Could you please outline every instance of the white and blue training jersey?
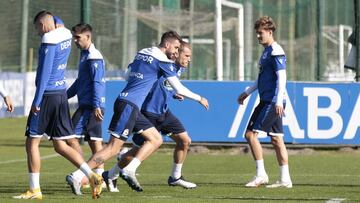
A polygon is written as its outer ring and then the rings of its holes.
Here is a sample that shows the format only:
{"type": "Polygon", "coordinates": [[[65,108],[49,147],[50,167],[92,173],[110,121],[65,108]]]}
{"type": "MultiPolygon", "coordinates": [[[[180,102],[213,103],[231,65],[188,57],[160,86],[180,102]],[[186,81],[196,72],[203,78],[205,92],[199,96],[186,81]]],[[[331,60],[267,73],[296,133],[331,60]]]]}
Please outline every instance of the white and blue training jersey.
{"type": "MultiPolygon", "coordinates": [[[[152,88],[150,92],[143,103],[142,110],[148,112],[161,115],[167,112],[169,108],[168,104],[170,99],[174,97],[175,96],[175,92],[173,89],[164,77],[162,77],[157,81],[156,81],[152,88]]],[[[175,65],[177,74],[177,78],[178,76],[179,78],[184,70],[182,67],[175,65]]]]}
{"type": "Polygon", "coordinates": [[[65,72],[67,65],[68,58],[71,50],[71,44],[72,34],[67,28],[61,27],[44,34],[42,37],[42,42],[38,52],[38,64],[35,82],[36,88],[35,96],[33,101],[32,106],[39,107],[44,93],[50,93],[53,91],[62,90],[66,90],[65,72]]]}
{"type": "Polygon", "coordinates": [[[173,61],[169,60],[165,54],[157,47],[152,47],[143,49],[137,53],[133,62],[129,64],[128,71],[128,83],[119,95],[119,99],[123,99],[128,101],[136,105],[140,109],[146,97],[150,91],[156,81],[162,76],[166,78],[176,76],[176,69],[174,65],[173,61]]]}
{"type": "Polygon", "coordinates": [[[285,77],[285,81],[279,81],[278,73],[282,71],[285,73],[286,65],[286,58],[285,53],[280,45],[274,42],[269,46],[265,47],[265,48],[259,61],[259,69],[258,82],[257,86],[260,98],[260,100],[272,102],[276,103],[282,102],[283,98],[284,91],[282,85],[286,80],[286,74],[285,77]],[[280,92],[279,93],[279,88],[282,88],[280,92]]]}
{"type": "Polygon", "coordinates": [[[77,95],[80,108],[81,107],[94,108],[105,108],[105,63],[102,54],[95,48],[94,44],[91,44],[88,50],[82,50],[81,52],[78,73],[78,77],[68,90],[67,89],[68,99],[76,95],[77,95]]]}

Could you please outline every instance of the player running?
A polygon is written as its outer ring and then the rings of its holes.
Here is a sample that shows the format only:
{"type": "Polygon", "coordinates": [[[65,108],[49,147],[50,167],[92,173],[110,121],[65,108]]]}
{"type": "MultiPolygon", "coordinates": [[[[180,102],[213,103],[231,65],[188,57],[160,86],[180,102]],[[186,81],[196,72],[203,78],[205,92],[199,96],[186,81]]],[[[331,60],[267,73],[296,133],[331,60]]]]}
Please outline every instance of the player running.
{"type": "Polygon", "coordinates": [[[263,184],[267,184],[269,179],[265,169],[261,145],[258,139],[258,133],[267,133],[271,138],[271,142],[274,147],[280,169],[280,180],[271,185],[266,186],[269,188],[275,188],[279,187],[292,188],[292,183],[289,172],[288,159],[288,153],[283,138],[283,128],[282,117],[284,116],[285,100],[284,98],[286,85],[286,57],[282,48],[274,39],[273,35],[276,29],[274,21],[269,16],[264,16],[256,21],[254,27],[259,43],[265,47],[259,62],[260,71],[257,79],[252,86],[245,90],[238,98],[238,103],[242,105],[244,101],[254,90],[258,89],[260,98],[260,102],[253,112],[247,128],[245,136],[249,144],[256,163],[256,174],[251,181],[246,184],[246,187],[257,187],[263,184]]]}
{"type": "MultiPolygon", "coordinates": [[[[148,96],[146,98],[141,111],[144,116],[155,126],[157,130],[163,134],[168,136],[176,142],[176,144],[173,155],[174,160],[172,172],[168,179],[168,184],[171,186],[181,186],[188,189],[195,188],[198,186],[194,183],[186,181],[182,175],[181,170],[191,143],[191,139],[182,124],[170,111],[168,105],[170,99],[173,98],[183,100],[182,96],[175,93],[165,78],[160,78],[154,85],[148,96]]],[[[114,192],[118,191],[116,187],[116,180],[121,172],[120,168],[124,168],[132,159],[138,151],[139,147],[143,145],[145,140],[139,134],[135,133],[133,137],[134,146],[126,153],[122,157],[119,163],[115,165],[111,170],[103,172],[103,177],[109,189],[109,191],[114,192]]],[[[182,42],[179,51],[179,55],[176,59],[175,65],[178,78],[186,67],[187,68],[191,59],[191,48],[189,44],[185,42],[182,42]]],[[[142,122],[140,118],[135,125],[134,131],[139,132],[152,126],[146,126],[146,122],[142,122]]]]}
{"type": "MultiPolygon", "coordinates": [[[[159,46],[144,49],[138,52],[133,62],[128,66],[128,83],[117,98],[114,104],[114,113],[109,127],[109,131],[111,135],[109,143],[103,149],[92,156],[88,162],[89,166],[93,168],[103,163],[118,153],[130,134],[132,133],[135,123],[142,114],[139,111],[146,97],[154,84],[161,76],[167,78],[170,84],[175,90],[179,94],[197,101],[208,109],[208,103],[206,99],[190,91],[182,85],[177,77],[173,63],[170,59],[177,54],[181,40],[180,36],[175,31],[170,31],[163,34],[159,46]]],[[[139,150],[135,157],[123,170],[123,179],[125,179],[131,188],[137,191],[143,191],[136,178],[135,174],[136,170],[143,160],[149,156],[162,144],[162,140],[161,136],[155,127],[151,127],[140,133],[146,141],[139,150]]],[[[145,119],[148,125],[153,126],[150,122],[145,119]]]]}

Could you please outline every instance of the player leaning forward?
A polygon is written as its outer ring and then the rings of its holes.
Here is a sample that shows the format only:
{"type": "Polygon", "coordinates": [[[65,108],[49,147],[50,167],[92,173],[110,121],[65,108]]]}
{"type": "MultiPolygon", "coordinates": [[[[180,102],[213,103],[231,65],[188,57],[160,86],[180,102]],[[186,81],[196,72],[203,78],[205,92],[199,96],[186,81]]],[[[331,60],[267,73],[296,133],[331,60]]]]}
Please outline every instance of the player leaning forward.
{"type": "Polygon", "coordinates": [[[274,39],[273,35],[276,29],[274,21],[269,16],[264,16],[256,21],[254,27],[259,43],[265,47],[259,62],[259,74],[257,79],[252,86],[245,90],[238,98],[238,103],[243,105],[243,101],[255,90],[258,89],[260,98],[260,102],[255,109],[248,124],[245,136],[249,144],[256,163],[256,174],[251,181],[246,184],[246,187],[256,187],[269,182],[269,179],[265,169],[261,145],[258,139],[259,133],[267,133],[271,138],[271,142],[274,147],[280,168],[280,179],[273,184],[266,187],[273,188],[281,187],[292,188],[292,183],[289,172],[288,161],[288,153],[283,138],[283,129],[282,118],[284,115],[285,101],[284,97],[286,85],[286,57],[282,48],[274,39]]]}

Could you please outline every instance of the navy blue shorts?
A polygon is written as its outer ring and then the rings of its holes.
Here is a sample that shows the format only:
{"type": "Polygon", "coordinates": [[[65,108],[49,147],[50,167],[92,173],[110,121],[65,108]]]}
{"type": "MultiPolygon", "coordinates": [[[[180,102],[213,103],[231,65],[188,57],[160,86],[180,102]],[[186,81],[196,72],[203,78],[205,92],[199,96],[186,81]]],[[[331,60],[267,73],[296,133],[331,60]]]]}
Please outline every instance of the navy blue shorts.
{"type": "Polygon", "coordinates": [[[68,101],[66,91],[58,91],[50,93],[45,93],[43,96],[42,101],[40,105],[40,111],[35,115],[34,113],[30,112],[28,117],[25,135],[29,137],[41,137],[45,134],[51,139],[69,139],[75,137],[70,116],[68,101]]]}
{"type": "MultiPolygon", "coordinates": [[[[85,141],[93,140],[96,141],[101,141],[103,140],[102,135],[102,121],[97,121],[94,112],[93,108],[89,108],[79,107],[74,114],[72,118],[72,121],[74,126],[74,130],[77,138],[81,138],[83,137],[85,141]]],[[[103,109],[102,112],[104,112],[103,109]]]]}
{"type": "MultiPolygon", "coordinates": [[[[183,125],[182,124],[169,110],[165,114],[161,114],[161,115],[143,111],[142,114],[154,125],[156,129],[164,135],[169,135],[182,133],[186,131],[183,125]]],[[[133,141],[135,145],[140,146],[145,142],[144,138],[140,135],[141,131],[139,133],[139,129],[141,130],[145,130],[147,126],[140,122],[136,122],[135,128],[134,132],[138,132],[133,135],[133,141]]]]}
{"type": "Polygon", "coordinates": [[[275,103],[264,101],[260,101],[260,102],[255,109],[250,119],[247,129],[248,130],[254,131],[260,133],[265,133],[272,136],[283,136],[283,127],[282,118],[278,116],[276,112],[275,103]]]}
{"type": "Polygon", "coordinates": [[[137,106],[134,104],[128,101],[117,98],[114,104],[113,114],[108,131],[111,135],[124,141],[126,141],[131,133],[132,133],[136,121],[139,116],[140,113],[137,106]]]}

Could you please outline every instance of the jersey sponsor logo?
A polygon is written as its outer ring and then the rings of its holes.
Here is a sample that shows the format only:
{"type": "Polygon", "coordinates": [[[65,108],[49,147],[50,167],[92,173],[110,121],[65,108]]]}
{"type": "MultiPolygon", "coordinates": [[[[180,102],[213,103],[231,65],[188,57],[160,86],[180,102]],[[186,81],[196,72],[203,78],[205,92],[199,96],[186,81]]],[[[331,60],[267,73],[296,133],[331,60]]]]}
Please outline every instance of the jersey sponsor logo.
{"type": "Polygon", "coordinates": [[[145,55],[139,54],[138,53],[135,57],[135,60],[141,60],[150,64],[152,63],[153,59],[153,57],[145,55]]]}
{"type": "Polygon", "coordinates": [[[59,70],[66,69],[67,65],[66,63],[64,64],[59,64],[58,69],[59,70]]]}
{"type": "Polygon", "coordinates": [[[100,99],[101,103],[105,103],[105,97],[101,97],[100,99]]]}
{"type": "Polygon", "coordinates": [[[130,72],[129,75],[129,77],[135,77],[139,79],[143,79],[144,77],[145,76],[141,73],[137,72],[130,72]]]}
{"type": "Polygon", "coordinates": [[[62,42],[60,45],[61,50],[63,50],[69,48],[71,45],[71,40],[67,40],[69,41],[62,42]]]}
{"type": "Polygon", "coordinates": [[[128,92],[123,92],[119,95],[122,97],[127,97],[128,96],[128,92]]]}
{"type": "Polygon", "coordinates": [[[64,80],[59,80],[61,81],[56,81],[55,84],[56,88],[58,86],[60,86],[64,85],[66,81],[64,80]]]}

